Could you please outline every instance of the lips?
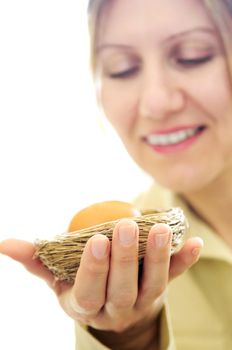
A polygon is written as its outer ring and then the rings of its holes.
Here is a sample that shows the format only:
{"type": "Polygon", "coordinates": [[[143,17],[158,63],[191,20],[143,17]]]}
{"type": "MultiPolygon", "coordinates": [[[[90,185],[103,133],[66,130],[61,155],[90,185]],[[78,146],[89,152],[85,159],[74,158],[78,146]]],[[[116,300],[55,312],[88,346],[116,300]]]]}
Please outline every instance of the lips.
{"type": "Polygon", "coordinates": [[[177,150],[177,149],[189,146],[194,140],[196,140],[205,129],[206,127],[203,125],[198,125],[196,126],[180,127],[173,129],[157,131],[146,136],[144,139],[147,143],[158,151],[163,151],[163,152],[167,151],[169,152],[177,150]]]}

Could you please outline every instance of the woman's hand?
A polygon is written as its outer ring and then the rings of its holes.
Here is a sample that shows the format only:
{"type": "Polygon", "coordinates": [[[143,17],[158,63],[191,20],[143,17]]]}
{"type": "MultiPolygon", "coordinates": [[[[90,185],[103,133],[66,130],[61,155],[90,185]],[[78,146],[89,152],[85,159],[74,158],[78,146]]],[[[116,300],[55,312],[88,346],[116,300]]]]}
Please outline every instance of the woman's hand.
{"type": "Polygon", "coordinates": [[[35,248],[33,244],[24,241],[14,240],[5,240],[0,245],[0,252],[20,262],[32,273],[44,279],[55,292],[59,299],[61,305],[68,315],[74,319],[95,329],[121,333],[138,325],[146,320],[148,327],[153,325],[163,305],[166,289],[169,281],[184,272],[198,260],[203,241],[197,237],[189,239],[184,245],[181,250],[170,258],[170,254],[172,234],[169,226],[162,224],[157,224],[152,227],[149,234],[143,265],[143,273],[140,280],[138,280],[138,238],[139,232],[137,224],[131,219],[123,219],[115,226],[111,244],[107,237],[100,235],[96,235],[89,239],[82,255],[80,266],[77,273],[74,285],[71,286],[63,282],[56,282],[51,272],[46,269],[38,259],[33,259],[35,248]]]}

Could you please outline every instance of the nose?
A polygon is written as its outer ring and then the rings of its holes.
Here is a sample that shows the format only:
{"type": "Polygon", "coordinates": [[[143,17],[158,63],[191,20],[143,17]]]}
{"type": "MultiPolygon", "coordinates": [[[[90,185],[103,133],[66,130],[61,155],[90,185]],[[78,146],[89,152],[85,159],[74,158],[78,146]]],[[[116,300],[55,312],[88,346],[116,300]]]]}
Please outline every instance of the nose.
{"type": "Polygon", "coordinates": [[[157,68],[156,72],[147,72],[147,74],[144,74],[142,78],[142,82],[140,86],[139,103],[139,112],[142,117],[155,119],[159,120],[175,113],[180,112],[184,108],[186,100],[184,90],[177,78],[173,75],[160,69],[159,71],[157,68]]]}

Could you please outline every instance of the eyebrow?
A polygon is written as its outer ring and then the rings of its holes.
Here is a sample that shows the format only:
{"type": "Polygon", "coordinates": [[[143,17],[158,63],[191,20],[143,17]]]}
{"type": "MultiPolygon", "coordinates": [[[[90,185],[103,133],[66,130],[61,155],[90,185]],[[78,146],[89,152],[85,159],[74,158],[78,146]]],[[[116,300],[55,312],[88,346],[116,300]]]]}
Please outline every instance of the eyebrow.
{"type": "Polygon", "coordinates": [[[174,34],[167,38],[165,41],[169,41],[168,42],[176,39],[177,38],[183,37],[191,34],[200,33],[204,33],[208,34],[215,35],[216,33],[215,29],[211,27],[197,27],[199,28],[189,29],[179,33],[174,34]]]}
{"type": "Polygon", "coordinates": [[[129,51],[132,50],[132,47],[129,45],[113,43],[111,44],[105,43],[107,44],[102,44],[96,47],[96,52],[98,53],[106,49],[113,49],[117,48],[127,50],[129,51]]]}
{"type": "MultiPolygon", "coordinates": [[[[168,43],[168,42],[176,40],[178,38],[180,38],[191,34],[200,33],[204,33],[208,34],[215,35],[216,33],[215,29],[211,27],[197,27],[199,28],[190,29],[174,34],[173,34],[164,40],[164,43],[168,43]]],[[[96,47],[96,53],[98,53],[104,50],[111,49],[121,49],[129,51],[130,51],[134,48],[132,46],[124,44],[112,43],[104,43],[96,47]]]]}

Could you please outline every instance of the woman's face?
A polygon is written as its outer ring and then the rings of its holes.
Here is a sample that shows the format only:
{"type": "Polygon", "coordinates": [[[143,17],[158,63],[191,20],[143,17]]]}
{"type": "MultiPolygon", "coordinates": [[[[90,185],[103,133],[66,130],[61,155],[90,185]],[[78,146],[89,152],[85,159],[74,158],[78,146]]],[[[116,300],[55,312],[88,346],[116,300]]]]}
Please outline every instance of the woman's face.
{"type": "Polygon", "coordinates": [[[185,193],[201,189],[232,168],[232,122],[230,85],[221,43],[215,28],[201,2],[197,0],[114,0],[103,10],[99,28],[97,44],[97,61],[101,85],[99,93],[100,102],[107,117],[120,136],[128,151],[135,161],[161,184],[179,192],[185,193]]]}

